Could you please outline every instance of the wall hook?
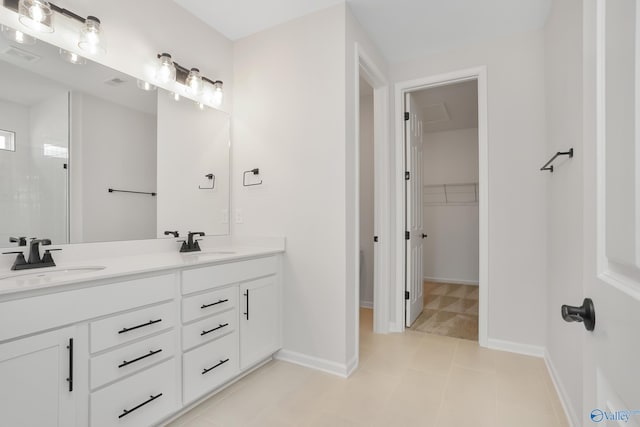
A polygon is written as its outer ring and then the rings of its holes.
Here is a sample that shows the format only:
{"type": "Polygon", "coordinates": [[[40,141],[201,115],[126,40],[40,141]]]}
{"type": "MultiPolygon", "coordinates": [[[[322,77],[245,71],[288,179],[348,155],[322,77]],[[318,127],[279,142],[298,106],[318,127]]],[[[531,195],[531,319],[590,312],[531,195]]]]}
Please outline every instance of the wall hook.
{"type": "Polygon", "coordinates": [[[205,177],[212,181],[211,186],[212,187],[203,187],[199,185],[198,188],[202,190],[210,190],[215,188],[215,175],[211,173],[207,174],[206,173],[205,177]]]}
{"type": "Polygon", "coordinates": [[[246,181],[246,175],[250,173],[254,175],[259,175],[260,173],[259,168],[254,168],[254,169],[246,171],[244,171],[243,176],[243,186],[247,187],[250,186],[254,186],[261,185],[263,181],[261,179],[259,182],[251,184],[247,184],[246,181]]]}

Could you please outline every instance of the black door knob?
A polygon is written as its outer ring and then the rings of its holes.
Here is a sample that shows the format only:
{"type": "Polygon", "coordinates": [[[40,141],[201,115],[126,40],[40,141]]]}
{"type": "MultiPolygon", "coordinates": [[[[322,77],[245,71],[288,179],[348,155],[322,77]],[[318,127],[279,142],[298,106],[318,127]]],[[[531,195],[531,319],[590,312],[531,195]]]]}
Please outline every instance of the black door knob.
{"type": "Polygon", "coordinates": [[[567,322],[583,322],[586,330],[593,331],[595,326],[595,310],[593,302],[590,298],[585,298],[582,306],[576,307],[574,306],[562,305],[561,310],[562,318],[567,322]]]}
{"type": "Polygon", "coordinates": [[[426,238],[429,236],[426,234],[422,233],[421,235],[422,239],[426,238]]]}

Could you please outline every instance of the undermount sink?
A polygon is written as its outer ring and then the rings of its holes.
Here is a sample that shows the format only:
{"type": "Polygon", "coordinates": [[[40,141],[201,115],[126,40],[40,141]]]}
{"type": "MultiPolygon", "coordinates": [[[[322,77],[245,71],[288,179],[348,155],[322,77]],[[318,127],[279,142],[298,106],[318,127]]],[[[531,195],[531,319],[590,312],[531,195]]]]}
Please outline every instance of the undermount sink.
{"type": "Polygon", "coordinates": [[[23,272],[18,272],[3,276],[0,276],[0,281],[9,280],[30,280],[34,279],[39,280],[45,280],[57,278],[61,278],[90,273],[105,269],[105,266],[81,266],[77,267],[65,267],[67,268],[59,267],[27,270],[23,272]]]}

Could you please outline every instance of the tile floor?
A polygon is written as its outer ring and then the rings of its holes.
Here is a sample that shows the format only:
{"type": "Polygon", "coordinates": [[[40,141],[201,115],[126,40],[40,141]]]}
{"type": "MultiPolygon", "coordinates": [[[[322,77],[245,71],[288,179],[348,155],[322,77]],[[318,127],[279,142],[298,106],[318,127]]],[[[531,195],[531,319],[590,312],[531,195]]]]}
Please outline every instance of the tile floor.
{"type": "Polygon", "coordinates": [[[542,359],[480,348],[472,341],[410,331],[400,334],[378,335],[372,333],[372,310],[361,309],[360,366],[350,378],[345,379],[280,361],[271,362],[205,402],[172,423],[170,427],[295,426],[338,427],[342,426],[445,427],[564,427],[568,426],[558,399],[542,359]]]}

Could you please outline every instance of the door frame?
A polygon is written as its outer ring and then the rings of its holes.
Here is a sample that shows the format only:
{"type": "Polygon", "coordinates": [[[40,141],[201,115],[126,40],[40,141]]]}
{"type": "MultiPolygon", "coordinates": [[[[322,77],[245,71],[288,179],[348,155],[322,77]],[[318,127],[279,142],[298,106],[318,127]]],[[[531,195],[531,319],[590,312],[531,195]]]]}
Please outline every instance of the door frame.
{"type": "MultiPolygon", "coordinates": [[[[355,43],[355,116],[355,197],[359,202],[360,194],[360,100],[359,79],[362,72],[363,78],[373,87],[374,121],[374,232],[380,238],[374,247],[374,274],[373,329],[375,333],[389,333],[389,284],[391,277],[392,258],[391,254],[392,230],[390,198],[391,186],[391,165],[388,160],[393,150],[392,146],[393,142],[389,132],[389,82],[374,60],[359,43],[355,43]]],[[[360,270],[357,265],[354,269],[356,326],[355,331],[356,354],[359,354],[359,324],[360,294],[359,296],[360,270]]],[[[358,202],[355,209],[355,241],[353,259],[359,262],[359,247],[360,211],[358,202]]]]}
{"type": "Polygon", "coordinates": [[[395,197],[396,212],[395,217],[396,254],[395,265],[395,289],[391,289],[395,296],[395,320],[391,326],[394,331],[400,332],[404,331],[405,307],[404,293],[405,289],[405,225],[406,205],[404,188],[405,184],[404,173],[405,169],[404,156],[405,145],[404,136],[404,93],[471,80],[477,80],[478,88],[478,143],[479,179],[479,335],[479,343],[483,348],[488,346],[489,247],[488,240],[489,220],[488,137],[487,66],[478,66],[396,83],[395,88],[395,197]]]}

